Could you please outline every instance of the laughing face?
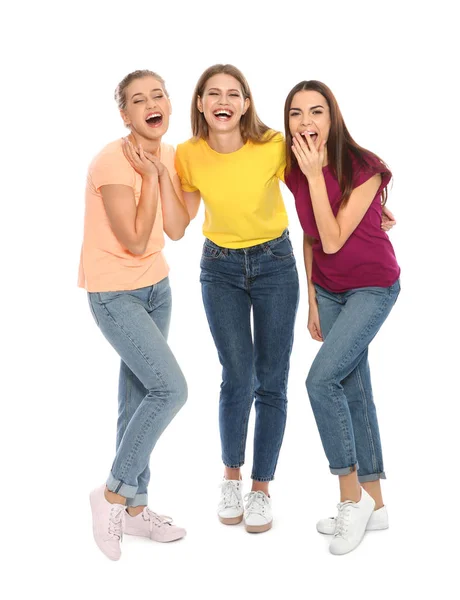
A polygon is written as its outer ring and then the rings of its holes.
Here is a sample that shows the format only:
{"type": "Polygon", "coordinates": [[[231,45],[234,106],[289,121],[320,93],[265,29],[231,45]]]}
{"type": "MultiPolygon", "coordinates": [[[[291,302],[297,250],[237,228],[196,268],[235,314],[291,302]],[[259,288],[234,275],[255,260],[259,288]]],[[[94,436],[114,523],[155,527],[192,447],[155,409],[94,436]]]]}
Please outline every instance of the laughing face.
{"type": "Polygon", "coordinates": [[[126,87],[126,108],[120,112],[125,124],[135,133],[141,138],[151,141],[161,139],[167,130],[169,125],[169,117],[171,113],[171,105],[161,82],[152,77],[148,76],[133,81],[126,87]]]}
{"type": "Polygon", "coordinates": [[[298,133],[304,136],[309,136],[315,143],[318,148],[320,141],[327,141],[331,124],[329,107],[325,98],[318,92],[311,90],[304,90],[296,93],[293,97],[289,111],[289,129],[292,136],[298,133]]]}
{"type": "Polygon", "coordinates": [[[244,97],[241,85],[237,79],[230,75],[226,74],[218,74],[209,78],[206,84],[202,97],[198,97],[197,102],[198,109],[203,113],[210,130],[218,133],[231,132],[239,127],[241,117],[246,112],[249,107],[250,100],[244,97]]]}

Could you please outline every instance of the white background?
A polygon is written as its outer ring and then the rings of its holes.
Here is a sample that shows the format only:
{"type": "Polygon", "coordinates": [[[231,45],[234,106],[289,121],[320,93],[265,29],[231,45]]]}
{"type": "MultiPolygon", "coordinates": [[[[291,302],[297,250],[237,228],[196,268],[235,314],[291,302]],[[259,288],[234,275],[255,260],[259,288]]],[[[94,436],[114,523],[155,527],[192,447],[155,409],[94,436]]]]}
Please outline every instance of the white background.
{"type": "MultiPolygon", "coordinates": [[[[1,538],[7,574],[2,580],[9,598],[47,597],[52,598],[199,598],[357,597],[454,597],[458,564],[458,408],[458,113],[458,32],[451,2],[250,2],[137,2],[22,3],[2,10],[2,70],[2,335],[3,345],[1,471],[3,528],[1,538]],[[217,415],[220,368],[204,314],[199,283],[202,210],[181,241],[166,243],[174,300],[170,342],[189,382],[190,400],[160,440],[152,457],[151,508],[171,515],[189,530],[186,539],[171,546],[125,538],[122,561],[113,564],[98,551],[92,539],[88,492],[105,480],[114,454],[118,359],[93,323],[84,292],[76,288],[87,164],[102,146],[125,133],[113,99],[113,88],[130,71],[144,67],[164,75],[174,107],[167,142],[176,144],[190,137],[189,113],[192,90],[203,69],[217,62],[232,62],[244,72],[251,85],[260,117],[273,128],[283,129],[283,100],[300,79],[321,79],[333,89],[354,139],[383,157],[395,174],[388,204],[399,222],[391,235],[402,270],[402,293],[389,319],[372,345],[370,357],[388,478],[383,487],[392,525],[388,531],[369,533],[356,551],[342,558],[328,554],[327,540],[314,531],[317,518],[334,514],[338,483],[329,473],[303,383],[318,346],[307,333],[307,300],[301,250],[301,234],[290,193],[283,188],[302,287],[290,376],[288,425],[272,493],[275,521],[273,531],[257,536],[220,525],[215,514],[221,470],[217,415]]],[[[248,492],[252,443],[250,434],[244,475],[248,492]]]]}

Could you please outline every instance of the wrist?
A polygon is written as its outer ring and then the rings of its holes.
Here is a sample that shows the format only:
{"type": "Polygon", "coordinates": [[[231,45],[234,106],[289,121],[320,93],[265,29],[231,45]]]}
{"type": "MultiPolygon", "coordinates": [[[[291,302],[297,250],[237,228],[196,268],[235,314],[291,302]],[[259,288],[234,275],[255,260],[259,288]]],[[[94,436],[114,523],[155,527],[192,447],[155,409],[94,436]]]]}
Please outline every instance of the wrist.
{"type": "Polygon", "coordinates": [[[143,174],[142,179],[143,183],[150,184],[148,185],[153,185],[158,182],[158,177],[159,179],[158,173],[152,174],[153,173],[143,174]]]}

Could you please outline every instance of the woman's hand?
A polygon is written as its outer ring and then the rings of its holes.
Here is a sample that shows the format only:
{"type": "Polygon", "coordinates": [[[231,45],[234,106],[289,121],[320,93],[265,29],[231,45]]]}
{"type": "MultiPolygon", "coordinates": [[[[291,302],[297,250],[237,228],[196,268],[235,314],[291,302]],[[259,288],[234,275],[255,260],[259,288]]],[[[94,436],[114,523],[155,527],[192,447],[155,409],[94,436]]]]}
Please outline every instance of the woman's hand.
{"type": "Polygon", "coordinates": [[[319,136],[315,143],[308,134],[304,136],[298,133],[293,136],[293,142],[292,149],[295,157],[296,157],[299,167],[308,180],[314,179],[322,175],[322,171],[325,152],[326,141],[323,141],[319,136]]]}
{"type": "Polygon", "coordinates": [[[385,204],[382,209],[382,216],[381,229],[385,231],[389,231],[395,224],[396,226],[396,220],[394,216],[388,208],[387,208],[385,204]]]}
{"type": "Polygon", "coordinates": [[[123,139],[122,146],[124,155],[135,171],[143,177],[151,178],[160,175],[156,165],[146,154],[141,145],[136,149],[129,140],[123,139]]]}
{"type": "Polygon", "coordinates": [[[158,157],[151,153],[146,151],[144,151],[144,153],[145,157],[153,163],[157,169],[158,173],[158,176],[161,177],[165,174],[166,170],[166,168],[164,164],[158,159],[158,157]]]}
{"type": "Polygon", "coordinates": [[[322,342],[323,340],[320,324],[319,313],[316,301],[315,299],[309,306],[308,325],[308,329],[311,335],[314,340],[322,342]]]}

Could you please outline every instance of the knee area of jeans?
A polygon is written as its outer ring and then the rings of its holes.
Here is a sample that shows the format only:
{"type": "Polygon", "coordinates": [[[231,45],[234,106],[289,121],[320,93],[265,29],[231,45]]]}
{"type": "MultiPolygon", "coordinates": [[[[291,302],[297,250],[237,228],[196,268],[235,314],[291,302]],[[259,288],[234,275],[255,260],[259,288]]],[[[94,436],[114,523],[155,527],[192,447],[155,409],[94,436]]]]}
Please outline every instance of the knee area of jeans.
{"type": "Polygon", "coordinates": [[[311,369],[309,373],[306,380],[306,388],[309,393],[313,392],[314,393],[322,389],[327,389],[327,388],[331,380],[331,378],[323,371],[311,369]]]}

